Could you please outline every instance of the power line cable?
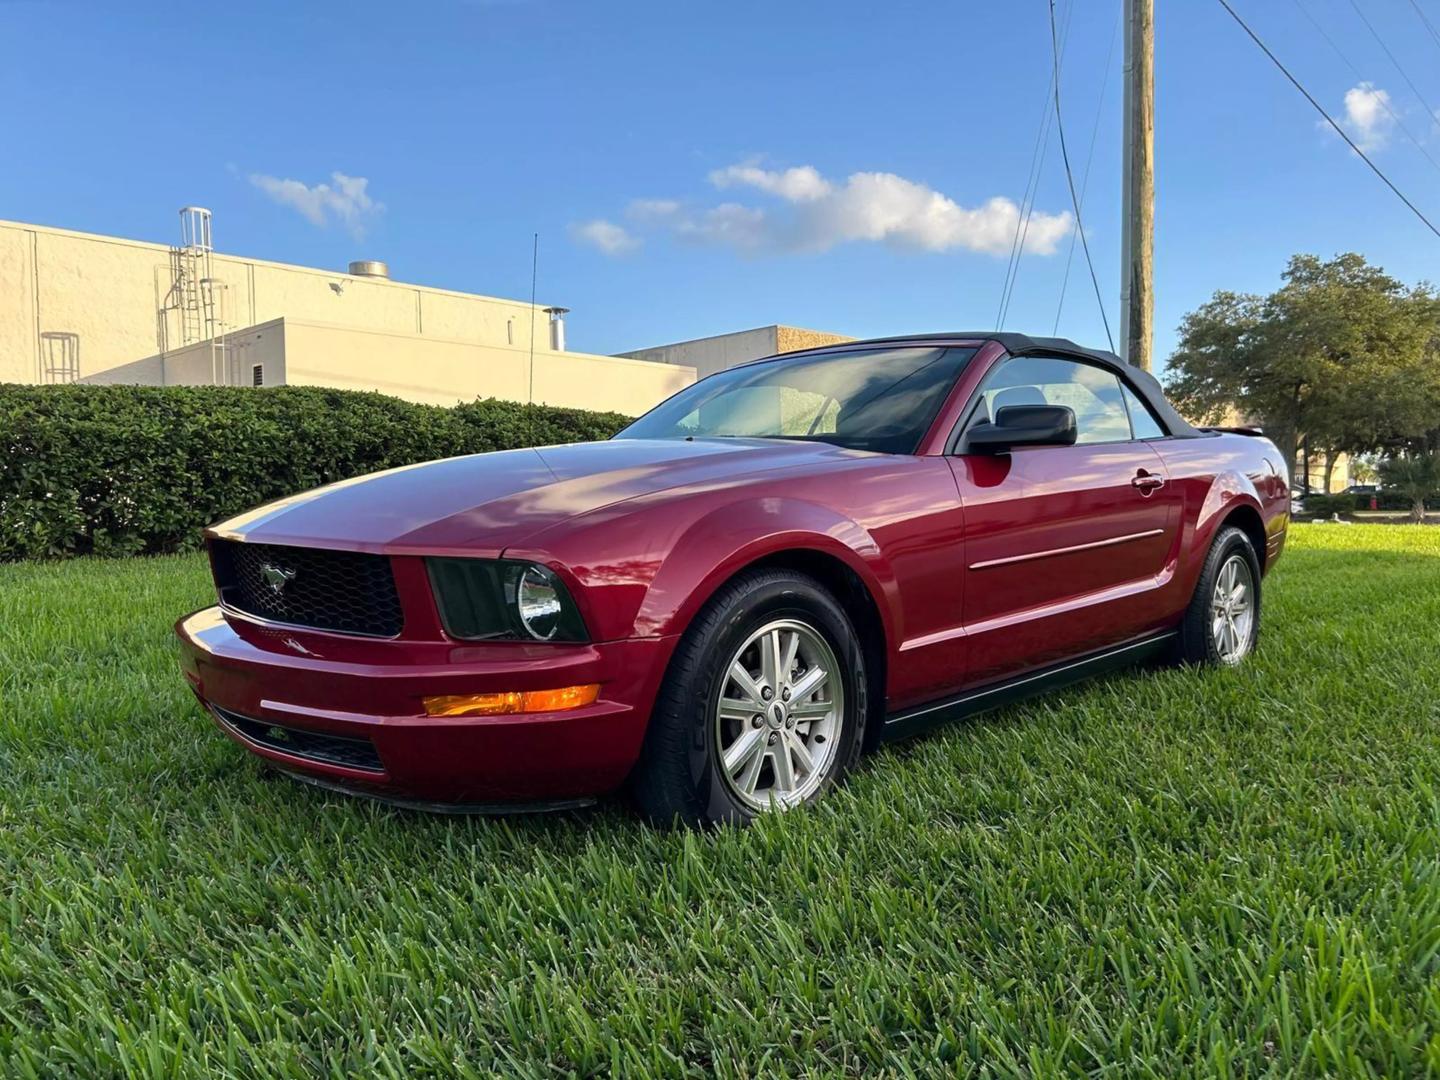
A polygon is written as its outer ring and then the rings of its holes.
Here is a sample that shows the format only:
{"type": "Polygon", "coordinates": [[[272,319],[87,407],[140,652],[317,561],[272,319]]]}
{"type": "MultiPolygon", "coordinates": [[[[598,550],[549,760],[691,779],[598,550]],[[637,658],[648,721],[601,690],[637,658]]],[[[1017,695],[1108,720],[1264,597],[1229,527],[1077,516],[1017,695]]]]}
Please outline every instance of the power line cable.
{"type": "Polygon", "coordinates": [[[1059,73],[1060,54],[1055,25],[1055,0],[1048,0],[1049,15],[1054,73],[1054,98],[1056,122],[1068,186],[1075,215],[1075,227],[1079,234],[1111,352],[1115,351],[1114,344],[1104,304],[1084,230],[1066,143],[1061,106],[1061,99],[1059,73]]]}
{"type": "MultiPolygon", "coordinates": [[[[1314,16],[1304,5],[1301,0],[1294,0],[1295,5],[1358,80],[1367,81],[1365,76],[1327,32],[1314,16]]],[[[1389,95],[1381,91],[1375,99],[1405,135],[1439,172],[1440,163],[1428,150],[1417,136],[1410,130],[1401,117],[1389,104],[1389,95]]]]}
{"type": "Polygon", "coordinates": [[[1022,248],[1022,235],[1028,234],[1028,224],[1035,193],[1038,189],[1038,182],[1048,144],[1048,140],[1051,112],[1049,105],[1050,90],[1047,86],[1046,106],[1038,132],[1026,185],[1018,212],[996,320],[996,330],[1002,329],[1013,291],[1014,278],[1018,275],[1019,258],[1022,248]]]}
{"type": "Polygon", "coordinates": [[[1416,0],[1409,0],[1411,6],[1424,24],[1430,35],[1438,47],[1440,47],[1440,33],[1425,13],[1416,0]]]}
{"type": "Polygon", "coordinates": [[[1425,108],[1428,116],[1435,118],[1439,115],[1429,103],[1373,26],[1355,0],[1350,0],[1350,5],[1370,32],[1417,98],[1425,108]]]}
{"type": "Polygon", "coordinates": [[[1015,287],[1018,281],[1018,275],[1038,194],[1039,183],[1043,170],[1044,161],[1048,147],[1048,136],[1049,128],[1047,124],[1044,143],[1040,157],[1040,169],[1036,175],[1034,188],[1030,195],[1028,204],[1024,207],[1020,223],[1021,227],[1015,252],[1014,265],[1007,292],[1003,300],[999,328],[1003,328],[1004,323],[1008,317],[1009,308],[1015,292],[1015,287]]]}
{"type": "MultiPolygon", "coordinates": [[[[1052,115],[1050,100],[1052,94],[1054,74],[1052,69],[1051,86],[1047,86],[1037,139],[1032,154],[1030,169],[1017,220],[997,314],[996,329],[1002,329],[1014,294],[1014,290],[1033,212],[1048,146],[1049,131],[1052,115]]],[[[1067,44],[1075,6],[1072,0],[1061,35],[1061,48],[1062,56],[1067,44]]]]}
{"type": "Polygon", "coordinates": [[[1050,87],[1047,86],[1040,120],[1024,191],[1018,211],[997,314],[996,329],[1002,329],[1012,293],[1014,277],[1017,273],[1022,234],[1028,232],[1028,220],[1048,144],[1050,113],[1049,105],[1050,87]]]}
{"type": "MultiPolygon", "coordinates": [[[[1018,245],[1014,251],[1014,263],[1003,302],[1002,311],[998,328],[1003,329],[1018,285],[1018,278],[1039,193],[1039,188],[1044,175],[1044,167],[1049,145],[1049,133],[1053,115],[1050,103],[1053,95],[1055,73],[1052,69],[1045,96],[1042,117],[1042,141],[1037,169],[1032,177],[1033,189],[1029,190],[1028,205],[1024,205],[1022,218],[1018,223],[1018,245]]],[[[1075,0],[1071,0],[1066,9],[1060,31],[1060,42],[1061,70],[1068,46],[1075,8],[1075,0]]]]}
{"type": "Polygon", "coordinates": [[[1002,283],[1002,291],[998,307],[995,326],[997,330],[1001,328],[1010,287],[1011,277],[1014,269],[1019,240],[1023,225],[1026,207],[1029,201],[1036,174],[1036,166],[1042,143],[1048,130],[1047,122],[1050,114],[1048,103],[1050,92],[1048,85],[1045,97],[1046,105],[1040,121],[1029,167],[1024,192],[1018,211],[1006,268],[1002,283]]]}
{"type": "MultiPolygon", "coordinates": [[[[1113,63],[1115,48],[1123,18],[1117,18],[1105,61],[1103,79],[1095,114],[1080,191],[1080,202],[1083,207],[1088,190],[1088,184],[1113,63]]],[[[1076,234],[1072,232],[1052,331],[1052,335],[1058,334],[1058,327],[1068,286],[1068,280],[1072,266],[1076,240],[1076,234]]]]}
{"type": "Polygon", "coordinates": [[[1396,186],[1361,149],[1264,43],[1226,0],[1217,0],[1220,4],[1287,79],[1306,99],[1311,105],[1383,182],[1436,237],[1440,239],[1440,231],[1396,186]]]}

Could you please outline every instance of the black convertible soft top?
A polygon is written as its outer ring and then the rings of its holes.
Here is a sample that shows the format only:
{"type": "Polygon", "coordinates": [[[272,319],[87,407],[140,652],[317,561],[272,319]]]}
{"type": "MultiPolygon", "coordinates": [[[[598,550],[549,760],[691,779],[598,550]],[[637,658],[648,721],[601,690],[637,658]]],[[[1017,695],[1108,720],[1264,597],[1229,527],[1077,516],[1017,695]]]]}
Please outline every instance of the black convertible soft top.
{"type": "Polygon", "coordinates": [[[1068,356],[1088,361],[1111,370],[1145,400],[1173,437],[1186,438],[1205,437],[1208,433],[1194,427],[1177,412],[1165,397],[1162,387],[1152,374],[1127,364],[1112,352],[1085,348],[1068,339],[1052,337],[1032,337],[1024,334],[992,331],[958,332],[953,331],[866,339],[818,347],[805,352],[817,352],[906,343],[942,345],[963,342],[996,341],[1014,356],[1029,355],[1068,356]]]}

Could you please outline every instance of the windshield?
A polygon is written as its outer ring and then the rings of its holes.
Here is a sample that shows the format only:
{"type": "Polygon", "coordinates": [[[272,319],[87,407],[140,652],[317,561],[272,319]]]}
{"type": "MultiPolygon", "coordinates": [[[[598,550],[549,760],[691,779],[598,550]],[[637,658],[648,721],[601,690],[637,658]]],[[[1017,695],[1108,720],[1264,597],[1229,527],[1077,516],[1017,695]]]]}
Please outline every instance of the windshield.
{"type": "Polygon", "coordinates": [[[852,449],[904,454],[914,452],[960,372],[975,353],[975,348],[907,347],[805,354],[729,369],[704,379],[662,403],[620,432],[617,438],[754,437],[821,441],[852,449]]]}

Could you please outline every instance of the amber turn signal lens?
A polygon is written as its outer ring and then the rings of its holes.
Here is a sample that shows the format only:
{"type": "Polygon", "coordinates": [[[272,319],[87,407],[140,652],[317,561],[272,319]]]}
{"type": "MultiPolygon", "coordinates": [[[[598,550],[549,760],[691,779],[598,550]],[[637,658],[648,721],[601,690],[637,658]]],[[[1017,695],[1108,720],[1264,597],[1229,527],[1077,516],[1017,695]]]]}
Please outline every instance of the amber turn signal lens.
{"type": "Polygon", "coordinates": [[[598,698],[599,684],[589,684],[555,689],[530,691],[431,696],[422,699],[426,714],[431,716],[448,717],[499,715],[560,711],[590,705],[598,698]]]}

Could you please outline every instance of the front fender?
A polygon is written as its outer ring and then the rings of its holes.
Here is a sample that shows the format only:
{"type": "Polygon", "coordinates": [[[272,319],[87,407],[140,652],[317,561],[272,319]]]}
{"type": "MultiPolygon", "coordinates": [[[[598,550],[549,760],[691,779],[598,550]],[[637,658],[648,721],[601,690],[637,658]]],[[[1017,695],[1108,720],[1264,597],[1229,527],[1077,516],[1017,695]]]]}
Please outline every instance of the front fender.
{"type": "Polygon", "coordinates": [[[805,500],[779,496],[765,496],[719,507],[696,519],[679,538],[655,575],[635,618],[634,636],[652,636],[682,633],[701,608],[725,582],[749,565],[780,552],[799,550],[819,552],[841,561],[861,579],[880,613],[887,641],[895,641],[900,609],[894,571],[873,537],[862,525],[830,508],[805,500]]]}
{"type": "Polygon", "coordinates": [[[756,495],[722,501],[704,500],[612,508],[542,537],[535,544],[506,550],[505,556],[548,564],[567,580],[594,640],[677,635],[684,631],[701,607],[726,580],[753,562],[779,552],[799,549],[819,552],[845,563],[864,583],[881,614],[889,642],[900,629],[898,588],[889,562],[867,529],[838,511],[803,499],[772,495],[756,495]]]}

